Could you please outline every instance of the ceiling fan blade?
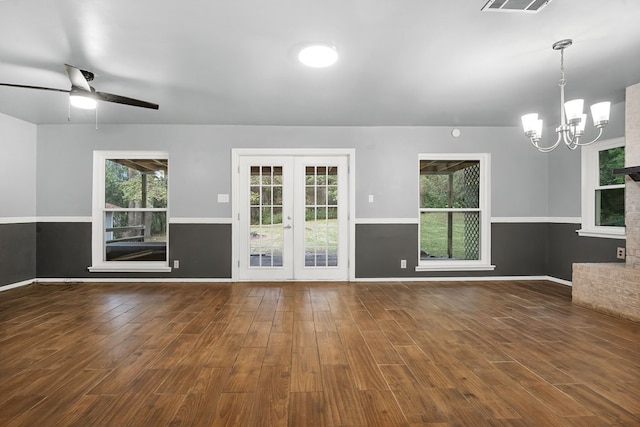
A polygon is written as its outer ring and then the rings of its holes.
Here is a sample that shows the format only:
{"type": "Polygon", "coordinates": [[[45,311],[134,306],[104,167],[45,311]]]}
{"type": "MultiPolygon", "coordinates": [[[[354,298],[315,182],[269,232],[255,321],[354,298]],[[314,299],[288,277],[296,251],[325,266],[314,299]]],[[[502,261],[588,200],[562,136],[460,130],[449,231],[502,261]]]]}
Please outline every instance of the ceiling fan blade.
{"type": "Polygon", "coordinates": [[[81,70],[71,65],[65,64],[65,68],[72,86],[84,89],[85,90],[91,92],[91,88],[86,78],[81,70]]]}
{"type": "Polygon", "coordinates": [[[111,94],[103,92],[95,92],[95,96],[96,96],[98,100],[123,104],[133,106],[152,109],[159,109],[159,105],[157,104],[132,98],[111,94]]]}
{"type": "Polygon", "coordinates": [[[61,89],[45,87],[28,85],[15,84],[5,83],[0,83],[0,86],[4,86],[22,88],[53,91],[69,93],[70,91],[65,89],[61,89]]]}

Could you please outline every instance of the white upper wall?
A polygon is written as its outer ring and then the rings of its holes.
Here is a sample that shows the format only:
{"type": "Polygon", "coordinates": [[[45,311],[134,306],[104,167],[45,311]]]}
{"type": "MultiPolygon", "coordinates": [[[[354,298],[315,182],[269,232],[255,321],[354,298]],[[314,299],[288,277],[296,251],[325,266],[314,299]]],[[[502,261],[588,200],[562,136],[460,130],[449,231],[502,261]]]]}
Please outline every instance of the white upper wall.
{"type": "Polygon", "coordinates": [[[34,217],[36,212],[36,154],[37,126],[29,123],[0,113],[0,218],[15,218],[34,217]]]}

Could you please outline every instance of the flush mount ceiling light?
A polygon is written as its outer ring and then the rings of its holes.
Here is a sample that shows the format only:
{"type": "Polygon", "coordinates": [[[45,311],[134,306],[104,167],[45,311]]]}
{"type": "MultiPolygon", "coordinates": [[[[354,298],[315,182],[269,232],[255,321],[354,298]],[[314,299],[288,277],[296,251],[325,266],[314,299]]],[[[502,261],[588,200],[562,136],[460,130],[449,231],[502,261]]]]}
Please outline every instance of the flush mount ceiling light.
{"type": "Polygon", "coordinates": [[[560,90],[560,125],[556,128],[557,140],[552,146],[544,147],[539,145],[542,135],[543,121],[539,119],[537,113],[526,114],[521,117],[525,135],[529,138],[532,144],[541,152],[549,152],[553,150],[563,141],[569,149],[574,150],[579,146],[589,145],[597,141],[602,136],[603,128],[609,123],[610,102],[602,102],[591,105],[591,110],[594,126],[600,131],[595,139],[587,143],[580,142],[580,138],[583,134],[586,124],[587,114],[583,114],[584,99],[577,99],[565,102],[565,93],[564,89],[566,84],[564,69],[564,49],[572,45],[572,40],[567,39],[556,42],[551,46],[555,50],[560,50],[561,60],[560,64],[561,77],[559,82],[560,90]]]}
{"type": "Polygon", "coordinates": [[[338,54],[335,46],[330,44],[310,44],[301,49],[298,54],[298,60],[305,65],[314,68],[322,68],[332,66],[338,59],[338,54]]]}

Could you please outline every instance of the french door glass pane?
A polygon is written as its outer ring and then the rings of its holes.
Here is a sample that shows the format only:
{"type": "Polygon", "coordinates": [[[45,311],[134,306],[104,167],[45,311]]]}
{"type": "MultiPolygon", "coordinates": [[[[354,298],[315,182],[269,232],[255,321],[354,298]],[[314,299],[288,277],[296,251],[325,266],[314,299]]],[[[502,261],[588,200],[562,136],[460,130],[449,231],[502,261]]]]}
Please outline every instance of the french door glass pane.
{"type": "Polygon", "coordinates": [[[305,225],[304,229],[305,255],[305,267],[318,267],[337,266],[338,234],[337,178],[338,168],[329,166],[307,166],[305,170],[305,225]]]}
{"type": "Polygon", "coordinates": [[[104,211],[105,235],[105,261],[166,261],[166,231],[167,227],[166,212],[132,211],[104,211]]]}
{"type": "Polygon", "coordinates": [[[596,190],[595,199],[596,206],[595,207],[596,213],[595,217],[597,226],[614,226],[625,227],[625,205],[624,188],[618,188],[616,189],[608,189],[596,190]]]}
{"type": "Polygon", "coordinates": [[[250,175],[249,210],[250,218],[249,265],[253,267],[283,267],[283,203],[282,196],[283,190],[282,167],[276,166],[253,166],[250,170],[250,175]]]}
{"type": "Polygon", "coordinates": [[[428,260],[454,259],[461,260],[478,260],[480,245],[480,213],[475,212],[421,212],[420,217],[420,260],[428,260]]]}

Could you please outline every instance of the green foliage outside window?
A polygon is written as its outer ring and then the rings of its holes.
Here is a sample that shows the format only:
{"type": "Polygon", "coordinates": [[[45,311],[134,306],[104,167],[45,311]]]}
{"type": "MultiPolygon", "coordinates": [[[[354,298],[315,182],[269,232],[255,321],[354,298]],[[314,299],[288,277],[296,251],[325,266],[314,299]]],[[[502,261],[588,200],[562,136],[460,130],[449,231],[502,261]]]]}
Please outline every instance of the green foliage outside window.
{"type": "Polygon", "coordinates": [[[599,182],[600,186],[615,185],[624,184],[624,175],[614,175],[613,170],[617,168],[623,168],[625,159],[625,147],[617,147],[606,150],[599,151],[599,182]]]}
{"type": "MultiPolygon", "coordinates": [[[[146,174],[146,200],[143,200],[143,174],[116,161],[106,160],[105,167],[105,207],[112,208],[167,208],[167,198],[168,176],[162,171],[146,174]]],[[[151,215],[151,235],[166,234],[166,215],[151,215]]],[[[142,221],[137,217],[144,213],[131,213],[127,215],[114,215],[114,227],[127,226],[142,221]]]]}
{"type": "MultiPolygon", "coordinates": [[[[625,211],[624,188],[605,188],[596,190],[596,226],[606,226],[625,227],[625,211]]],[[[625,147],[616,147],[610,149],[599,151],[599,186],[623,185],[625,183],[623,175],[614,175],[612,170],[624,167],[625,155],[625,147]]]]}

